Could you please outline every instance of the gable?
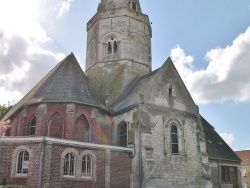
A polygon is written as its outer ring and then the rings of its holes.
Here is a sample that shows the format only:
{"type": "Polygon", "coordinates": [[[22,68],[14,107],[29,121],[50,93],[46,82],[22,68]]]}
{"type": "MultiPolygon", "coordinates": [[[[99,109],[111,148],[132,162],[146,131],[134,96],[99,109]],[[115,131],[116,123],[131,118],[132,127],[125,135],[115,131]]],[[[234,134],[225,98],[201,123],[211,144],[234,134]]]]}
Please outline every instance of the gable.
{"type": "Polygon", "coordinates": [[[165,63],[164,63],[162,67],[154,71],[135,80],[133,84],[128,89],[116,102],[113,106],[113,111],[116,112],[138,104],[141,102],[140,95],[143,95],[144,101],[147,101],[147,103],[157,105],[164,107],[176,109],[184,111],[188,111],[190,113],[197,113],[197,108],[193,100],[181,78],[178,73],[173,63],[169,57],[165,63]]]}

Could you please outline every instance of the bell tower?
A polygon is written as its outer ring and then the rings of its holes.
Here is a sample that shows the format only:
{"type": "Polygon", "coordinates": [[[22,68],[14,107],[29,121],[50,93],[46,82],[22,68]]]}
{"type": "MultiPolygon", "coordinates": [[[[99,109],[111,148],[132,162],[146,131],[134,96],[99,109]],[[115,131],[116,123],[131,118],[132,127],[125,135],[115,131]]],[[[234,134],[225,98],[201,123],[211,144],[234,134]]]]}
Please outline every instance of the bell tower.
{"type": "Polygon", "coordinates": [[[98,7],[97,12],[89,21],[87,24],[87,35],[86,71],[85,71],[90,81],[91,82],[104,105],[108,107],[128,88],[135,79],[148,73],[151,72],[151,40],[152,34],[151,27],[148,16],[142,13],[139,0],[102,0],[98,7]]]}

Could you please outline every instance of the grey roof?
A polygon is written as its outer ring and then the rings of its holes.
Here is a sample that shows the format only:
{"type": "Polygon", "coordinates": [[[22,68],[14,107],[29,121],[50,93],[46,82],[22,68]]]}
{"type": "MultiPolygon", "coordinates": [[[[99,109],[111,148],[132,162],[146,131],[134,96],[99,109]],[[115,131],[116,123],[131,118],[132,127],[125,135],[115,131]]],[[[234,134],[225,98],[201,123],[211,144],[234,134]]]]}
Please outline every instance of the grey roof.
{"type": "Polygon", "coordinates": [[[123,95],[121,95],[111,108],[113,112],[118,112],[121,110],[131,107],[140,103],[141,102],[140,95],[141,94],[145,93],[144,92],[150,84],[148,83],[154,78],[156,74],[159,69],[156,70],[145,75],[136,79],[132,84],[126,91],[123,95]]]}
{"type": "Polygon", "coordinates": [[[155,85],[160,84],[161,86],[166,84],[170,78],[176,78],[177,82],[176,83],[178,82],[179,87],[186,88],[183,90],[181,90],[181,94],[186,96],[186,100],[191,101],[191,106],[192,104],[196,110],[196,106],[191,96],[176,69],[170,57],[169,57],[162,66],[158,69],[143,76],[136,79],[131,85],[124,93],[124,94],[119,97],[118,100],[113,103],[111,107],[111,111],[114,113],[118,113],[131,107],[133,107],[138,104],[141,103],[140,94],[142,94],[146,95],[146,93],[151,93],[151,90],[153,90],[155,85]],[[177,81],[179,80],[180,82],[177,81]]]}
{"type": "Polygon", "coordinates": [[[241,162],[240,158],[235,154],[235,153],[220,136],[215,130],[213,126],[208,123],[203,117],[201,117],[202,125],[203,125],[206,142],[206,146],[208,154],[210,159],[217,159],[221,160],[232,161],[241,162]]]}
{"type": "Polygon", "coordinates": [[[2,120],[5,121],[16,112],[24,106],[28,104],[44,102],[73,102],[85,104],[93,106],[100,106],[101,103],[97,100],[93,93],[88,79],[81,68],[75,57],[73,53],[71,53],[54,68],[29,92],[4,116],[2,120]]]}

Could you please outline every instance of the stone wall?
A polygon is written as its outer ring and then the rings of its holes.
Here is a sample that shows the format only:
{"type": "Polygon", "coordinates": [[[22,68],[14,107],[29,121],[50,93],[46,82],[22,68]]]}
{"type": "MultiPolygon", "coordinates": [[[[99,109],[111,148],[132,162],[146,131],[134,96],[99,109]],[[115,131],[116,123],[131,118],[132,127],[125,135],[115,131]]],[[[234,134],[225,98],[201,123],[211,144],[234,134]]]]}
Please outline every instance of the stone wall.
{"type": "Polygon", "coordinates": [[[241,177],[240,164],[227,161],[215,160],[210,159],[209,161],[211,166],[211,175],[212,173],[211,179],[213,183],[213,188],[242,188],[242,181],[241,177]],[[230,182],[226,182],[222,181],[221,172],[221,166],[226,166],[233,167],[237,169],[236,176],[231,175],[230,179],[231,178],[230,182]],[[233,182],[234,181],[236,182],[233,182]]]}

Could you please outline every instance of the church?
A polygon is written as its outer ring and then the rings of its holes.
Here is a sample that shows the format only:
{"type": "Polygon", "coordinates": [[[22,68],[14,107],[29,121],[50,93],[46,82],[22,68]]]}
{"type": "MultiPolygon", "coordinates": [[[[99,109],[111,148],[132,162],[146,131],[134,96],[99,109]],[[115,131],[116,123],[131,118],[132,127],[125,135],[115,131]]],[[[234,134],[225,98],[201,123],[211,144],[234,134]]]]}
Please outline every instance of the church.
{"type": "Polygon", "coordinates": [[[152,29],[148,16],[142,12],[139,0],[101,0],[96,13],[87,24],[86,70],[83,71],[73,53],[60,62],[5,115],[1,121],[11,121],[11,126],[7,131],[5,137],[0,138],[0,180],[12,184],[24,185],[30,188],[78,188],[82,187],[103,188],[241,188],[240,168],[241,161],[210,124],[200,115],[198,107],[193,100],[170,58],[165,61],[159,69],[152,71],[151,45],[152,29]]]}

